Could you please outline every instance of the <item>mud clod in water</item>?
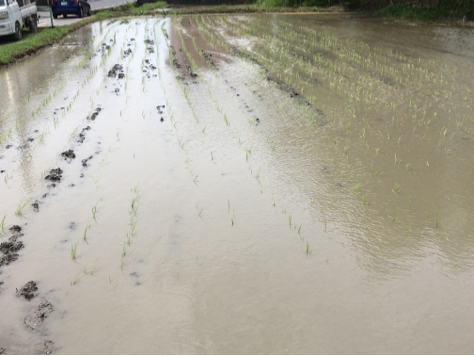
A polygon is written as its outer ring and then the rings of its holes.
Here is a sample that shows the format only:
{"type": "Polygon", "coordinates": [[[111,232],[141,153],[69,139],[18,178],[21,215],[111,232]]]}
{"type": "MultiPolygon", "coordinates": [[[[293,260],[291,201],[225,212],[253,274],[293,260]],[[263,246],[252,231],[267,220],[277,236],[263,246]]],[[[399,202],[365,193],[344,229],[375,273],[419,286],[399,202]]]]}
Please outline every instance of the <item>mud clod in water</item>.
{"type": "Polygon", "coordinates": [[[0,257],[0,267],[6,265],[8,265],[13,262],[17,260],[19,256],[19,254],[15,253],[11,253],[0,257]]]}
{"type": "Polygon", "coordinates": [[[16,293],[16,297],[25,297],[25,299],[29,301],[34,298],[37,294],[38,293],[35,293],[38,289],[36,285],[36,282],[32,281],[29,281],[29,282],[19,289],[20,290],[17,289],[16,293]]]}
{"type": "Polygon", "coordinates": [[[46,300],[42,300],[38,306],[31,310],[31,312],[25,317],[24,321],[27,327],[31,328],[33,330],[37,329],[43,322],[47,315],[51,313],[53,309],[52,305],[46,300]]]}
{"type": "Polygon", "coordinates": [[[21,227],[17,225],[14,225],[8,229],[14,234],[19,234],[22,230],[22,228],[21,227]]]}
{"type": "Polygon", "coordinates": [[[0,251],[4,254],[6,255],[14,253],[18,251],[22,248],[24,247],[24,246],[23,242],[19,241],[15,241],[16,239],[15,240],[6,242],[2,242],[0,245],[0,251]]]}
{"type": "Polygon", "coordinates": [[[32,204],[33,209],[35,212],[39,212],[39,201],[37,200],[33,203],[32,204]]]}
{"type": "Polygon", "coordinates": [[[113,78],[117,77],[117,75],[121,73],[123,74],[123,66],[119,64],[115,64],[112,68],[108,73],[108,77],[113,78]]]}
{"type": "Polygon", "coordinates": [[[79,137],[77,141],[77,142],[82,143],[84,142],[85,138],[85,131],[87,131],[91,129],[90,125],[89,127],[88,125],[87,127],[83,128],[80,134],[79,133],[79,137]]]}
{"type": "Polygon", "coordinates": [[[53,169],[49,172],[51,173],[45,177],[45,180],[56,181],[60,181],[62,177],[63,170],[60,168],[56,168],[58,169],[53,169]]]}
{"type": "Polygon", "coordinates": [[[94,157],[93,156],[89,156],[87,159],[83,159],[82,162],[83,167],[87,167],[88,166],[87,162],[91,159],[94,157]]]}
{"type": "Polygon", "coordinates": [[[35,349],[34,353],[39,355],[40,354],[47,355],[51,355],[52,354],[54,350],[53,345],[54,345],[53,341],[45,341],[36,346],[35,349]]]}
{"type": "Polygon", "coordinates": [[[61,156],[65,158],[65,159],[70,161],[76,157],[74,151],[70,149],[70,150],[65,151],[61,153],[61,156]]]}

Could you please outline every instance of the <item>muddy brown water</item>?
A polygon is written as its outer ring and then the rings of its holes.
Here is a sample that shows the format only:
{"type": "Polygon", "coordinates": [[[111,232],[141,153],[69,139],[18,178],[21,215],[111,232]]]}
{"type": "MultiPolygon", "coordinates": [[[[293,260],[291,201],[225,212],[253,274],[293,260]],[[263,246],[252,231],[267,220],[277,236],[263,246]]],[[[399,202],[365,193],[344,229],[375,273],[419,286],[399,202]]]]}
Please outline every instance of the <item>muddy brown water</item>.
{"type": "Polygon", "coordinates": [[[59,44],[0,73],[1,102],[0,111],[0,219],[5,216],[2,242],[8,242],[13,224],[22,227],[17,261],[0,267],[0,347],[11,353],[187,353],[472,353],[474,321],[473,295],[474,203],[473,29],[460,27],[393,22],[344,14],[267,14],[257,15],[170,17],[101,22],[80,29],[59,44]],[[45,299],[48,313],[34,331],[23,322],[45,299]],[[37,284],[31,300],[15,295],[30,280],[37,284]],[[55,168],[55,182],[45,179],[55,168]]]}

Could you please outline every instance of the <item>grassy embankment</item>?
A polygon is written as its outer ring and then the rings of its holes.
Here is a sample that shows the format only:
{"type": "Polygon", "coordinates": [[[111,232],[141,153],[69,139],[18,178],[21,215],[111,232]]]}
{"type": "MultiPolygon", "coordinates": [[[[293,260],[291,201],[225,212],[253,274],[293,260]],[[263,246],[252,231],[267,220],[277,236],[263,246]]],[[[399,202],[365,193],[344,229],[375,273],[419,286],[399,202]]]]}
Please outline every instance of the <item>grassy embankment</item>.
{"type": "Polygon", "coordinates": [[[461,1],[452,0],[448,1],[440,1],[434,5],[427,2],[410,3],[404,2],[399,3],[395,1],[391,4],[377,11],[377,15],[384,17],[410,18],[415,19],[455,19],[470,20],[474,19],[474,0],[465,0],[461,1]]]}
{"type": "Polygon", "coordinates": [[[382,17],[389,17],[423,19],[449,19],[447,18],[470,20],[474,20],[474,0],[255,0],[255,7],[270,9],[290,7],[298,7],[315,8],[328,7],[336,5],[343,5],[346,9],[368,11],[376,14],[382,17]]]}

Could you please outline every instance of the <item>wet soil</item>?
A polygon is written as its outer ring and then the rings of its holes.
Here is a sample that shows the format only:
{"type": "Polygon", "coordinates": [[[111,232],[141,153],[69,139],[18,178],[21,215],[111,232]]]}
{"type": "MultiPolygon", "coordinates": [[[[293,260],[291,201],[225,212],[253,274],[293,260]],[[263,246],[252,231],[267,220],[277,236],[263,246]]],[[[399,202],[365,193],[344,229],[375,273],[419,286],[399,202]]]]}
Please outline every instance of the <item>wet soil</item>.
{"type": "Polygon", "coordinates": [[[29,301],[34,298],[38,294],[35,292],[39,289],[34,281],[29,281],[29,282],[19,289],[19,291],[17,288],[16,296],[19,297],[23,297],[27,300],[29,301]]]}
{"type": "Polygon", "coordinates": [[[52,169],[48,175],[46,175],[44,179],[47,180],[54,181],[52,182],[57,182],[61,181],[63,170],[60,168],[55,168],[57,169],[52,169]]]}
{"type": "Polygon", "coordinates": [[[24,322],[27,327],[33,330],[39,329],[49,314],[53,312],[53,308],[51,304],[46,300],[42,300],[39,304],[32,309],[29,314],[25,317],[24,322]]]}
{"type": "Polygon", "coordinates": [[[62,158],[63,157],[70,162],[70,161],[76,157],[73,150],[70,149],[70,150],[65,151],[61,153],[62,158]]]}

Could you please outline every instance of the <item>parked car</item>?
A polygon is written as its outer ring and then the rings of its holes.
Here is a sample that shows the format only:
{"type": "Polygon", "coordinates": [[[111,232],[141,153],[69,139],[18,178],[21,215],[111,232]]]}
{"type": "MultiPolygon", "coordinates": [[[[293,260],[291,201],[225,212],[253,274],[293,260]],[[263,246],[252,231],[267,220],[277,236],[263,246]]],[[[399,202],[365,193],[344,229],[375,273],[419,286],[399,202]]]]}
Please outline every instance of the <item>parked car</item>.
{"type": "Polygon", "coordinates": [[[52,0],[52,7],[53,17],[56,19],[61,14],[65,19],[69,15],[77,15],[78,17],[91,16],[91,7],[87,0],[52,0]]]}
{"type": "Polygon", "coordinates": [[[22,38],[22,28],[27,26],[30,30],[30,32],[37,32],[37,8],[35,2],[30,2],[30,0],[0,0],[0,36],[9,35],[13,35],[17,41],[22,38]]]}

